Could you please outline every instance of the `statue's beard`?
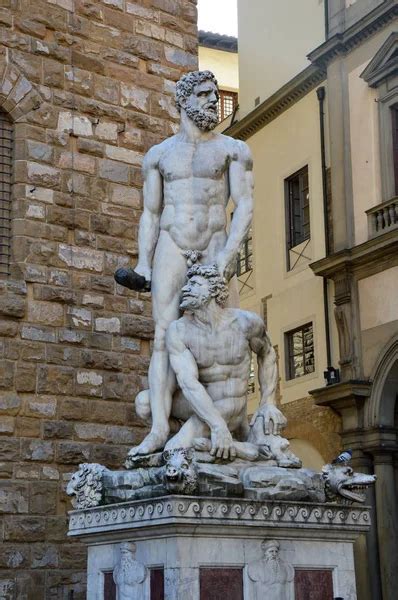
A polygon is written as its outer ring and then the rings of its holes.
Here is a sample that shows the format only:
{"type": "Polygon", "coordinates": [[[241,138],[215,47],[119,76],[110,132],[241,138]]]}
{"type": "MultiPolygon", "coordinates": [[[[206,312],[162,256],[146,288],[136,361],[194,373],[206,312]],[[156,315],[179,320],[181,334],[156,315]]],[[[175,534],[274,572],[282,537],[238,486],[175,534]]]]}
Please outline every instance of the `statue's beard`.
{"type": "Polygon", "coordinates": [[[188,102],[184,108],[187,115],[201,131],[211,131],[217,126],[218,122],[218,116],[217,111],[193,108],[188,102]]]}
{"type": "Polygon", "coordinates": [[[181,310],[195,311],[209,303],[209,298],[205,296],[200,297],[187,295],[183,295],[180,305],[181,310]]]}

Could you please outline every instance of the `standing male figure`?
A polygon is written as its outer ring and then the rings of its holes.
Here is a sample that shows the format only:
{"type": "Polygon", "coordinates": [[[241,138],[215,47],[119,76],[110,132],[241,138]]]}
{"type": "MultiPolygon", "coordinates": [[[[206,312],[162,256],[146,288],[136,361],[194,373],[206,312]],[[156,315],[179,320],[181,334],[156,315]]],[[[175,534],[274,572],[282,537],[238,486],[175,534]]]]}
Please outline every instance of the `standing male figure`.
{"type": "Polygon", "coordinates": [[[186,281],[187,255],[193,256],[205,264],[216,264],[221,275],[230,281],[240,245],[248,233],[252,217],[252,160],[247,144],[212,131],[217,124],[217,104],[219,96],[216,79],[210,71],[198,71],[185,74],[176,85],[176,102],[181,115],[180,129],[177,134],[150,149],[144,159],[144,208],[139,227],[139,259],[135,269],[120,270],[114,275],[118,283],[137,290],[151,290],[155,325],[155,341],[149,369],[149,395],[152,418],[152,429],[142,443],[133,450],[132,454],[148,454],[163,448],[169,435],[169,420],[175,377],[170,367],[165,338],[168,325],[179,316],[180,291],[186,281]],[[226,208],[230,197],[235,205],[234,216],[228,234],[226,208]]]}

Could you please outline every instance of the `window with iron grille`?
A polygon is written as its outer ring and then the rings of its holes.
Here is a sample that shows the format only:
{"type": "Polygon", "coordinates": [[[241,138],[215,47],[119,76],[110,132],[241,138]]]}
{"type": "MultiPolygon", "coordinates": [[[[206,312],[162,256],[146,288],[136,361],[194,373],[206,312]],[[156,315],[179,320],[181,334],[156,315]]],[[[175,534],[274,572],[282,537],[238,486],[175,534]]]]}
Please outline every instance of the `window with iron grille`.
{"type": "Polygon", "coordinates": [[[250,370],[248,384],[248,393],[250,394],[254,394],[255,392],[255,369],[254,360],[252,356],[250,366],[250,370]]]}
{"type": "Polygon", "coordinates": [[[229,91],[219,90],[218,114],[219,122],[222,121],[233,113],[237,105],[238,95],[237,93],[229,91]]]}
{"type": "Polygon", "coordinates": [[[286,193],[286,209],[287,217],[288,243],[289,249],[294,247],[300,244],[304,241],[310,238],[309,190],[308,166],[302,169],[290,177],[286,179],[286,183],[285,187],[286,193]]]}
{"type": "Polygon", "coordinates": [[[286,339],[287,353],[286,367],[287,372],[286,375],[289,380],[301,377],[310,373],[314,372],[315,368],[314,347],[313,324],[309,323],[285,334],[286,339]]]}
{"type": "Polygon", "coordinates": [[[248,235],[246,239],[241,243],[238,254],[237,258],[237,262],[236,273],[238,277],[252,270],[253,266],[252,261],[253,256],[252,249],[252,234],[250,230],[248,235]]]}
{"type": "Polygon", "coordinates": [[[391,108],[392,115],[393,151],[393,160],[395,183],[395,193],[398,197],[398,105],[396,105],[391,108]]]}
{"type": "Polygon", "coordinates": [[[13,135],[13,124],[6,114],[0,111],[0,276],[5,276],[9,275],[10,259],[10,244],[11,222],[11,195],[12,173],[13,135]]]}

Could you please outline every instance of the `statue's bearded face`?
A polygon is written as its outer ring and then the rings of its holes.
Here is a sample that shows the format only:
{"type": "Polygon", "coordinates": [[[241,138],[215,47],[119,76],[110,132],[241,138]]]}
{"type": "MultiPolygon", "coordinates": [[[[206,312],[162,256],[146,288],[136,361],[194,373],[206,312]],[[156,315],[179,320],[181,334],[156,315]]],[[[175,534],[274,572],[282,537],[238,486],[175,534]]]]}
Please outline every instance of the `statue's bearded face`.
{"type": "Polygon", "coordinates": [[[204,131],[209,131],[215,128],[218,123],[217,102],[218,104],[219,95],[217,87],[212,81],[208,80],[196,85],[192,93],[187,99],[183,107],[189,117],[195,124],[198,128],[204,131]]]}
{"type": "Polygon", "coordinates": [[[207,304],[210,302],[211,298],[209,283],[206,278],[196,275],[189,279],[188,283],[182,288],[182,297],[180,305],[180,309],[194,311],[207,304]]]}

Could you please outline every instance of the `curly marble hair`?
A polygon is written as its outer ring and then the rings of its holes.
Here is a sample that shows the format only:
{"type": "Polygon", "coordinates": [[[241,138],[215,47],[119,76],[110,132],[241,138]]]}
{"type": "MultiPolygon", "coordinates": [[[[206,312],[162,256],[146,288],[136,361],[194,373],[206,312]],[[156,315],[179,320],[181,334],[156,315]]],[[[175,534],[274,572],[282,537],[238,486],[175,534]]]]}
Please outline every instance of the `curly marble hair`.
{"type": "Polygon", "coordinates": [[[180,79],[176,84],[176,92],[175,97],[178,110],[180,110],[183,102],[191,95],[196,85],[211,80],[218,88],[218,83],[214,75],[211,71],[207,70],[201,71],[193,71],[183,75],[180,79]]]}
{"type": "Polygon", "coordinates": [[[211,297],[215,299],[216,303],[222,307],[224,307],[228,298],[229,293],[228,291],[228,287],[223,277],[220,275],[216,265],[205,265],[195,264],[188,270],[187,275],[188,279],[189,279],[196,275],[205,278],[209,283],[209,290],[211,297]]]}
{"type": "Polygon", "coordinates": [[[105,467],[96,463],[84,463],[79,465],[79,470],[72,475],[66,489],[67,494],[75,497],[72,501],[72,505],[77,509],[91,508],[97,506],[101,503],[103,491],[103,483],[102,479],[104,471],[106,471],[105,467]]]}

